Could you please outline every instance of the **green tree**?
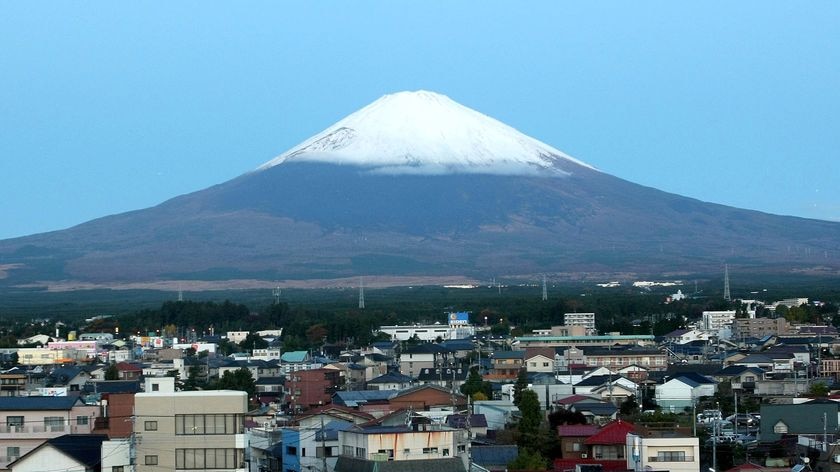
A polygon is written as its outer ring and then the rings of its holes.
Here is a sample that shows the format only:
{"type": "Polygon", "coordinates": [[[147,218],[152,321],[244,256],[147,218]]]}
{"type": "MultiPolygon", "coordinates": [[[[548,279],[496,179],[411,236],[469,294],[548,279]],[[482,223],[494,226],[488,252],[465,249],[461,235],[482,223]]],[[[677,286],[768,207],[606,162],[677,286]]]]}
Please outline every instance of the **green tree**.
{"type": "Polygon", "coordinates": [[[478,370],[478,366],[473,366],[470,370],[467,378],[460,388],[462,394],[470,396],[474,402],[478,400],[477,395],[481,393],[485,400],[492,395],[492,385],[488,382],[484,381],[478,370]]]}
{"type": "Polygon", "coordinates": [[[827,384],[823,382],[815,382],[810,385],[809,390],[809,395],[816,397],[824,397],[828,396],[830,390],[827,384]]]}
{"type": "Polygon", "coordinates": [[[513,388],[513,403],[518,407],[521,399],[522,392],[527,389],[528,385],[527,370],[523,368],[519,370],[518,376],[513,388]]]}
{"type": "Polygon", "coordinates": [[[238,390],[247,392],[249,399],[255,395],[256,391],[256,383],[249,369],[243,367],[234,371],[226,371],[219,380],[216,385],[217,389],[230,390],[238,390]]]}
{"type": "Polygon", "coordinates": [[[621,404],[620,409],[620,413],[623,415],[631,415],[635,413],[638,409],[638,404],[636,401],[635,396],[631,395],[621,404]]]}
{"type": "Polygon", "coordinates": [[[104,380],[119,380],[119,372],[117,368],[115,363],[110,363],[104,374],[104,380]]]}
{"type": "Polygon", "coordinates": [[[249,333],[242,342],[239,343],[242,348],[246,350],[263,349],[268,347],[268,342],[258,335],[254,333],[249,333]]]}
{"type": "Polygon", "coordinates": [[[528,448],[521,448],[517,457],[513,461],[508,464],[508,469],[513,470],[544,471],[547,467],[547,461],[539,453],[528,448]]]}
{"type": "Polygon", "coordinates": [[[524,447],[534,444],[538,434],[540,425],[542,420],[542,416],[538,397],[536,393],[531,390],[523,390],[520,396],[519,408],[521,416],[517,428],[520,435],[519,442],[520,446],[524,447]]]}

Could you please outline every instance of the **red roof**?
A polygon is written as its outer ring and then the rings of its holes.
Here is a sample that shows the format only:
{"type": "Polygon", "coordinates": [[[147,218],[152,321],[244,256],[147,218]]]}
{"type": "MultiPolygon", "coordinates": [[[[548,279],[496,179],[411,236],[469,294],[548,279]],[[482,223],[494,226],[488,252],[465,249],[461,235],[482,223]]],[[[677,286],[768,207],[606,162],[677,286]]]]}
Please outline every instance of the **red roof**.
{"type": "Polygon", "coordinates": [[[588,402],[594,401],[592,397],[581,395],[576,394],[560,399],[554,401],[555,404],[566,405],[573,404],[582,401],[590,401],[588,402]]]}
{"type": "Polygon", "coordinates": [[[598,427],[595,425],[586,424],[584,425],[579,424],[575,425],[561,425],[557,426],[557,432],[559,437],[586,437],[594,435],[598,432],[598,427]]]}
{"type": "Polygon", "coordinates": [[[628,469],[626,460],[613,460],[593,459],[589,459],[556,459],[554,462],[554,471],[561,472],[570,470],[574,470],[576,465],[591,464],[601,464],[604,472],[626,472],[628,469]]]}
{"type": "Polygon", "coordinates": [[[635,425],[626,421],[616,420],[604,426],[595,434],[586,440],[584,444],[591,445],[622,445],[626,444],[626,438],[627,434],[636,430],[635,425]]]}
{"type": "Polygon", "coordinates": [[[142,372],[142,368],[141,366],[125,362],[121,362],[116,364],[117,371],[128,372],[142,372]]]}

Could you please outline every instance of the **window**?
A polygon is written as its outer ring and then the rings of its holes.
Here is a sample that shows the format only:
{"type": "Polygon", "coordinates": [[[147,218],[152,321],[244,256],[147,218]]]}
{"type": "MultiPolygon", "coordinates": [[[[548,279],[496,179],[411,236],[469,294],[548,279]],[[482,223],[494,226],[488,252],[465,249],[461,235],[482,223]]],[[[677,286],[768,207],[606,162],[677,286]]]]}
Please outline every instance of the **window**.
{"type": "Polygon", "coordinates": [[[197,414],[193,415],[176,415],[175,422],[176,435],[213,435],[234,434],[241,433],[242,425],[242,415],[226,414],[197,414]]]}
{"type": "Polygon", "coordinates": [[[152,391],[155,392],[159,391],[160,389],[160,385],[156,383],[153,383],[152,386],[152,391]]]}
{"type": "Polygon", "coordinates": [[[293,446],[287,446],[286,449],[286,454],[289,455],[296,456],[297,454],[297,447],[293,446]]]}
{"type": "Polygon", "coordinates": [[[664,462],[685,462],[686,460],[685,451],[659,451],[657,454],[657,461],[664,462]]]}
{"type": "Polygon", "coordinates": [[[124,472],[124,466],[114,466],[111,468],[111,472],[124,472]]]}
{"type": "Polygon", "coordinates": [[[409,449],[411,448],[406,448],[403,450],[403,454],[406,456],[408,456],[409,455],[411,450],[409,449]]]}
{"type": "Polygon", "coordinates": [[[438,452],[438,448],[436,447],[430,447],[428,448],[423,448],[423,454],[437,454],[438,452]]]}
{"type": "Polygon", "coordinates": [[[144,459],[144,461],[145,465],[158,465],[158,456],[156,455],[146,455],[144,459]]]}
{"type": "Polygon", "coordinates": [[[158,422],[156,421],[145,421],[144,424],[144,430],[147,431],[157,431],[158,429],[158,422]]]}
{"type": "Polygon", "coordinates": [[[773,432],[777,434],[787,434],[788,432],[788,427],[784,422],[780,420],[775,424],[773,428],[773,432]]]}
{"type": "Polygon", "coordinates": [[[351,458],[354,454],[354,450],[352,446],[344,445],[342,451],[342,455],[347,456],[351,456],[351,458]]]}
{"type": "Polygon", "coordinates": [[[76,422],[77,426],[84,426],[89,424],[89,417],[87,416],[77,416],[76,418],[76,422]]]}
{"type": "Polygon", "coordinates": [[[355,457],[362,458],[366,458],[366,449],[364,448],[356,447],[355,450],[355,457]]]}
{"type": "Polygon", "coordinates": [[[14,446],[10,446],[6,448],[6,454],[8,458],[19,458],[20,456],[20,447],[14,446]]]}
{"type": "Polygon", "coordinates": [[[230,448],[206,449],[199,448],[191,449],[176,449],[175,453],[176,469],[183,469],[199,470],[204,469],[233,469],[242,468],[244,454],[242,450],[230,448]]]}
{"type": "Polygon", "coordinates": [[[442,455],[445,457],[448,457],[450,454],[450,450],[448,448],[444,448],[442,451],[442,455]]]}
{"type": "Polygon", "coordinates": [[[44,417],[44,426],[46,431],[56,432],[64,430],[64,417],[44,417]]]}
{"type": "Polygon", "coordinates": [[[24,422],[24,416],[7,416],[6,420],[7,426],[7,430],[10,432],[22,429],[24,422]]]}
{"type": "Polygon", "coordinates": [[[306,450],[305,448],[301,448],[301,457],[305,457],[306,455],[306,450]]]}

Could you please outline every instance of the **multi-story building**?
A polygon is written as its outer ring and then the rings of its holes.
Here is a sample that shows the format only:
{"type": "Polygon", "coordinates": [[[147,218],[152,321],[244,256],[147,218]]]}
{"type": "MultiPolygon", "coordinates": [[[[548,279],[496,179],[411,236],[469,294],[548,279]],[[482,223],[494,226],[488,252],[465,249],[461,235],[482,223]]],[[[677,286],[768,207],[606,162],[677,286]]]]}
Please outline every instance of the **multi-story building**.
{"type": "Polygon", "coordinates": [[[638,435],[630,432],[626,437],[626,466],[628,470],[668,470],[672,472],[695,472],[700,470],[700,454],[699,439],[695,437],[676,437],[672,436],[662,437],[638,435]]]}
{"type": "Polygon", "coordinates": [[[592,346],[601,346],[606,347],[618,345],[653,345],[655,338],[653,335],[633,335],[607,334],[609,335],[586,336],[524,336],[516,338],[516,342],[521,350],[530,347],[566,347],[573,346],[577,347],[592,346]]]}
{"type": "Polygon", "coordinates": [[[380,470],[421,470],[415,461],[423,461],[429,464],[426,468],[438,470],[466,470],[470,445],[470,439],[466,430],[453,429],[447,426],[426,424],[415,424],[410,426],[386,426],[358,427],[338,432],[339,456],[335,469],[336,472],[367,470],[366,464],[377,462],[381,464],[380,470]]]}
{"type": "Polygon", "coordinates": [[[724,311],[704,311],[702,314],[701,329],[712,335],[727,337],[730,332],[731,327],[736,315],[736,310],[726,310],[724,311]]]}
{"type": "Polygon", "coordinates": [[[287,396],[290,410],[297,412],[329,403],[332,396],[342,384],[341,371],[334,369],[317,369],[296,371],[288,375],[286,379],[287,396]]]}
{"type": "Polygon", "coordinates": [[[521,369],[525,367],[524,361],[525,355],[525,351],[497,351],[492,354],[491,361],[491,369],[487,378],[496,379],[516,379],[521,369]]]}
{"type": "Polygon", "coordinates": [[[91,434],[95,420],[99,412],[99,406],[85,406],[77,396],[64,396],[62,397],[0,397],[0,469],[5,469],[7,465],[50,439],[67,434],[91,434]]]}
{"type": "Polygon", "coordinates": [[[787,335],[794,332],[789,322],[784,318],[743,318],[734,320],[732,330],[734,340],[740,340],[748,338],[762,338],[769,335],[787,335]]]}
{"type": "Polygon", "coordinates": [[[564,313],[564,326],[581,326],[585,328],[587,336],[596,334],[595,321],[595,313],[564,313]]]}
{"type": "Polygon", "coordinates": [[[667,369],[667,354],[658,349],[636,347],[611,349],[596,347],[583,348],[586,365],[591,368],[606,367],[612,370],[620,369],[632,365],[636,365],[649,370],[662,371],[667,369]]]}
{"type": "Polygon", "coordinates": [[[475,334],[475,327],[471,325],[453,324],[432,324],[428,325],[380,326],[379,332],[389,335],[392,340],[404,341],[410,339],[415,338],[421,341],[433,342],[439,338],[443,340],[456,339],[465,339],[475,334]]]}
{"type": "Polygon", "coordinates": [[[153,391],[148,390],[135,396],[135,421],[137,472],[167,470],[220,469],[245,472],[244,438],[243,433],[244,415],[248,410],[247,392],[238,391],[203,391],[173,392],[168,387],[153,391]]]}
{"type": "Polygon", "coordinates": [[[399,360],[400,372],[405,375],[415,377],[424,369],[432,369],[438,367],[444,367],[449,365],[454,356],[452,352],[444,347],[433,343],[423,343],[407,348],[400,353],[399,360]]]}

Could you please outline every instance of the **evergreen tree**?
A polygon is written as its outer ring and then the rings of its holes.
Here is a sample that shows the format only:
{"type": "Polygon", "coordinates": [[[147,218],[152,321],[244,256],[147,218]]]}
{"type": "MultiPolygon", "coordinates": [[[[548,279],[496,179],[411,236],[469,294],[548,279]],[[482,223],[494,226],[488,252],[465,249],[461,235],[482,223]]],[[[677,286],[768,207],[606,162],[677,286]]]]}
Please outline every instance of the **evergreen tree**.
{"type": "Polygon", "coordinates": [[[517,429],[520,434],[519,442],[521,447],[530,446],[534,444],[539,432],[539,428],[542,420],[541,410],[538,397],[536,393],[530,390],[522,390],[520,401],[518,406],[521,414],[517,429]]]}
{"type": "Polygon", "coordinates": [[[527,370],[522,367],[519,372],[518,376],[513,388],[513,403],[518,407],[521,399],[522,392],[528,388],[527,370]]]}

